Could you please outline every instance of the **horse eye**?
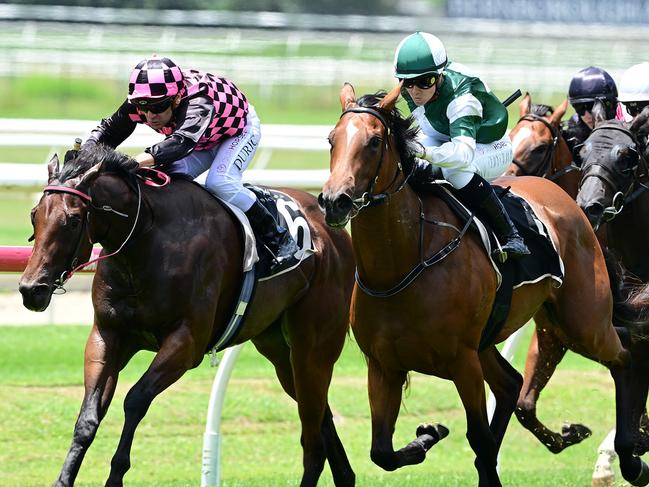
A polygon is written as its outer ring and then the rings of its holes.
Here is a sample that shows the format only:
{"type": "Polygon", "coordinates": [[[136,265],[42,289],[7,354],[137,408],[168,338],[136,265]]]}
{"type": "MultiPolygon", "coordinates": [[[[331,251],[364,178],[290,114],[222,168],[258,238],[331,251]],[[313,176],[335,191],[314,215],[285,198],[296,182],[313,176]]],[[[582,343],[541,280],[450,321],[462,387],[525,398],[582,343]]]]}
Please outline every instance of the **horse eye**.
{"type": "Polygon", "coordinates": [[[375,137],[377,136],[370,138],[369,146],[373,149],[379,148],[383,140],[379,137],[375,137]]]}
{"type": "Polygon", "coordinates": [[[74,229],[78,227],[81,221],[81,220],[80,216],[76,215],[72,215],[69,219],[68,218],[67,225],[69,225],[71,229],[74,229]]]}

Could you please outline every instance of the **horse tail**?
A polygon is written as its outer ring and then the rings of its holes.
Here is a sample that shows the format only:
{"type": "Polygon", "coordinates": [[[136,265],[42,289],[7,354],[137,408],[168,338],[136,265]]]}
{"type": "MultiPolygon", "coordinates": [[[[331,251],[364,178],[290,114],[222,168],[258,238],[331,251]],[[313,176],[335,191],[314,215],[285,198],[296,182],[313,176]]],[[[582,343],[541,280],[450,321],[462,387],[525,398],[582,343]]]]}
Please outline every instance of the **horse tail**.
{"type": "Polygon", "coordinates": [[[615,253],[608,249],[603,249],[613,300],[613,322],[614,326],[624,327],[636,334],[644,336],[649,336],[649,284],[644,283],[625,268],[615,253]]]}

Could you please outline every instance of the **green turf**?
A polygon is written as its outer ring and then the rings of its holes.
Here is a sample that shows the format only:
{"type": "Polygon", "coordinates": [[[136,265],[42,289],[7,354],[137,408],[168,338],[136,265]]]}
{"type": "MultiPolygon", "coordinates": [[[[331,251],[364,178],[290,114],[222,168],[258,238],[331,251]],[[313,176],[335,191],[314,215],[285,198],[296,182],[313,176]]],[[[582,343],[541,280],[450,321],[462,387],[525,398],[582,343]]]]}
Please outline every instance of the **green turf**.
{"type": "MultiPolygon", "coordinates": [[[[0,484],[5,487],[51,486],[63,461],[82,395],[83,346],[88,329],[82,326],[48,326],[39,327],[0,327],[0,484]]],[[[388,474],[369,461],[370,427],[364,361],[355,343],[350,339],[335,370],[330,399],[340,435],[358,477],[358,486],[467,486],[476,484],[472,453],[464,438],[465,426],[463,409],[451,383],[413,373],[411,387],[405,394],[394,440],[397,447],[412,440],[415,427],[421,421],[441,421],[451,429],[451,435],[429,452],[426,462],[388,474]]],[[[223,420],[222,486],[298,486],[301,469],[298,419],[293,402],[283,394],[269,364],[248,344],[236,365],[226,398],[223,420]]],[[[586,422],[595,431],[595,438],[553,457],[512,419],[502,450],[500,468],[504,486],[588,486],[596,447],[614,421],[612,383],[605,369],[569,354],[545,392],[539,406],[540,417],[556,428],[566,419],[586,422]]],[[[132,467],[126,477],[126,485],[146,487],[199,486],[202,437],[208,398],[214,372],[206,361],[157,398],[138,430],[132,453],[132,467]]],[[[83,464],[76,486],[103,486],[123,420],[121,404],[128,387],[135,382],[153,355],[142,352],[130,363],[121,376],[116,397],[83,464]]],[[[334,485],[327,467],[319,486],[334,485]]]]}

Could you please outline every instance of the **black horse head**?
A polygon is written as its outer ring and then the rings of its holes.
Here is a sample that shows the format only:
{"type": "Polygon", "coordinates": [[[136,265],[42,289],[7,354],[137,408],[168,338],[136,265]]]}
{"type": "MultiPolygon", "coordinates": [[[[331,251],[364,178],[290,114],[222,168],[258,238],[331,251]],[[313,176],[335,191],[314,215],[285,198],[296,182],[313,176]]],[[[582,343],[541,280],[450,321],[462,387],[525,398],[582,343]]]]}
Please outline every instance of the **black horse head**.
{"type": "Polygon", "coordinates": [[[629,126],[618,120],[605,120],[602,112],[594,110],[594,128],[581,149],[580,154],[583,160],[582,169],[582,177],[577,202],[584,211],[594,229],[598,229],[601,224],[612,219],[631,201],[637,196],[636,190],[642,191],[644,187],[641,183],[641,178],[647,175],[646,161],[643,155],[645,142],[638,128],[644,125],[634,123],[629,126]]]}

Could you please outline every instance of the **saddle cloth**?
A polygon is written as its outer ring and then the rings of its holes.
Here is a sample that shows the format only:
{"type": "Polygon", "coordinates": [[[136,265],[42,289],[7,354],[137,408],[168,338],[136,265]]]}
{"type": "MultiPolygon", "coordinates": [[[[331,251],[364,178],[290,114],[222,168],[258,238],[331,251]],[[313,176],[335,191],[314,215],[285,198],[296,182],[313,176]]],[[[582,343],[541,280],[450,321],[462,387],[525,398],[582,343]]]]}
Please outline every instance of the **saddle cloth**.
{"type": "Polygon", "coordinates": [[[215,366],[218,362],[215,354],[231,345],[243,325],[258,282],[271,279],[295,269],[304,260],[316,252],[311,230],[307,220],[296,201],[286,194],[282,192],[265,188],[246,185],[251,191],[255,192],[259,200],[273,215],[280,225],[285,227],[297,244],[298,250],[292,257],[293,261],[279,272],[271,274],[272,257],[255,236],[245,212],[222,200],[218,199],[240,223],[244,234],[244,249],[243,268],[244,276],[239,296],[233,310],[233,314],[224,332],[210,347],[211,363],[215,366]]]}
{"type": "MultiPolygon", "coordinates": [[[[505,208],[531,253],[519,259],[509,259],[503,264],[492,259],[491,252],[496,246],[496,238],[493,232],[487,229],[486,225],[475,216],[473,228],[481,235],[484,247],[498,278],[498,287],[490,316],[483,330],[479,351],[483,350],[494,343],[507,318],[511,305],[513,290],[524,285],[535,283],[549,276],[557,288],[562,285],[564,273],[564,266],[544,223],[534,212],[530,205],[520,196],[513,194],[509,189],[493,185],[494,190],[501,199],[505,208]]],[[[465,224],[471,213],[455,195],[455,190],[447,182],[437,181],[433,186],[435,194],[445,201],[465,224]]]]}

